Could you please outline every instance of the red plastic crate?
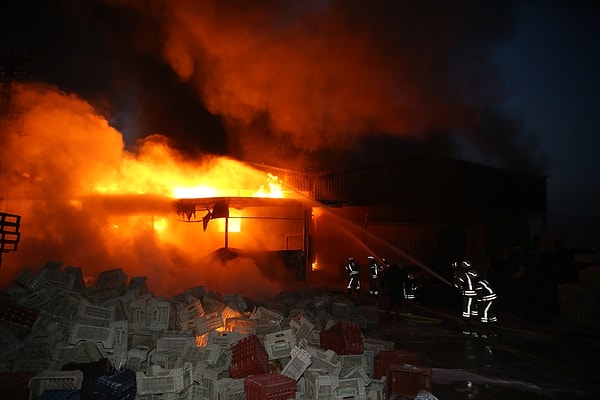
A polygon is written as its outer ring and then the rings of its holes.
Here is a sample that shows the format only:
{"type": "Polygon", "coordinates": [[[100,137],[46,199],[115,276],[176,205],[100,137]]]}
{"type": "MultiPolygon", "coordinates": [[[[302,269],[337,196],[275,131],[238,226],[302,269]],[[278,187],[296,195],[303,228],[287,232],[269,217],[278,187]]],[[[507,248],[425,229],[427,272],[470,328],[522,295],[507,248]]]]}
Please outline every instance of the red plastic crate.
{"type": "Polygon", "coordinates": [[[335,352],[340,355],[363,354],[363,337],[359,325],[354,322],[344,320],[340,320],[330,328],[320,332],[320,345],[323,349],[336,351],[335,352]]]}
{"type": "Polygon", "coordinates": [[[409,364],[414,366],[418,366],[418,354],[398,349],[392,350],[381,350],[376,356],[374,363],[374,379],[379,379],[383,376],[386,376],[390,366],[394,364],[409,364]]]}
{"type": "Polygon", "coordinates": [[[390,366],[387,372],[386,383],[386,399],[407,397],[414,398],[421,389],[432,393],[432,387],[431,368],[425,367],[418,367],[406,364],[395,364],[390,366]]]}
{"type": "Polygon", "coordinates": [[[256,374],[263,374],[268,372],[268,354],[260,341],[255,334],[243,338],[231,346],[232,353],[232,357],[229,368],[229,372],[232,378],[237,379],[245,378],[246,376],[256,374]]]}
{"type": "Polygon", "coordinates": [[[7,327],[20,339],[24,338],[31,330],[36,320],[39,313],[39,310],[22,306],[3,296],[0,299],[0,324],[1,324],[7,327]]]}
{"type": "Polygon", "coordinates": [[[265,374],[250,375],[244,379],[244,392],[246,396],[246,400],[286,400],[296,398],[297,383],[295,379],[283,375],[279,373],[269,373],[265,374]]]}

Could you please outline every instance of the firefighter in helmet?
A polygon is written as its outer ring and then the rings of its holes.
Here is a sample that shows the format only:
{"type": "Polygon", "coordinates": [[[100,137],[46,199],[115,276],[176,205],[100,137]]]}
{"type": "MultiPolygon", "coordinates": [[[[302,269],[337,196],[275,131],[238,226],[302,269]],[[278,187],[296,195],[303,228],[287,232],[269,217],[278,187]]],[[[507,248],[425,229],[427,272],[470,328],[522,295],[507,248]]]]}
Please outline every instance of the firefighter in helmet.
{"type": "Polygon", "coordinates": [[[372,295],[377,296],[379,295],[379,284],[380,276],[382,272],[381,268],[376,262],[374,256],[368,256],[369,267],[370,289],[369,293],[372,295]]]}
{"type": "Polygon", "coordinates": [[[415,279],[414,273],[410,273],[406,275],[406,279],[403,284],[403,291],[404,299],[412,302],[418,304],[418,300],[421,288],[419,283],[415,279]]]}
{"type": "Polygon", "coordinates": [[[477,280],[473,274],[468,274],[472,266],[471,262],[468,260],[463,260],[460,264],[460,271],[457,275],[457,277],[454,282],[454,286],[459,290],[463,298],[462,318],[466,318],[477,317],[478,315],[477,303],[475,285],[477,280]]]}
{"type": "Polygon", "coordinates": [[[345,268],[348,274],[347,292],[350,293],[353,291],[360,292],[360,277],[359,268],[355,261],[353,257],[349,257],[348,262],[345,268]]]}
{"type": "Polygon", "coordinates": [[[477,302],[478,313],[480,318],[481,323],[485,324],[497,322],[497,318],[493,312],[492,308],[493,304],[497,298],[497,295],[495,291],[488,281],[480,277],[477,271],[473,269],[467,272],[475,282],[475,287],[477,302]]]}

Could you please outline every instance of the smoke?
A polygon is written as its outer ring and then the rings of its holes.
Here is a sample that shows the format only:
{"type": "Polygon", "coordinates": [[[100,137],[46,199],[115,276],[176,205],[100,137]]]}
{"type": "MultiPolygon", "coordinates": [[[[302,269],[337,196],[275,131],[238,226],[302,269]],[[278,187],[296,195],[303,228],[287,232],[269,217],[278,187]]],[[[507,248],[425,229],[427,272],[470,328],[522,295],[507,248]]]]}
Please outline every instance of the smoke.
{"type": "Polygon", "coordinates": [[[375,147],[383,141],[391,146],[377,148],[378,159],[392,159],[408,150],[443,152],[446,156],[456,156],[465,145],[475,151],[477,158],[502,166],[515,166],[515,159],[526,159],[531,148],[520,143],[522,126],[504,123],[499,130],[490,121],[512,119],[499,106],[507,93],[491,59],[491,51],[514,34],[515,4],[511,2],[463,2],[431,1],[375,2],[337,0],[300,2],[294,1],[188,1],[156,0],[148,7],[146,2],[122,0],[115,2],[150,19],[161,29],[161,54],[181,79],[194,86],[208,111],[223,118],[229,137],[230,152],[245,159],[295,166],[295,162],[315,162],[336,156],[336,162],[352,154],[366,154],[362,149],[375,147]]]}
{"type": "MultiPolygon", "coordinates": [[[[281,292],[283,285],[265,276],[259,265],[249,257],[226,258],[214,256],[214,251],[223,245],[223,234],[218,229],[218,220],[212,221],[205,233],[201,224],[185,223],[177,217],[173,192],[176,187],[209,187],[216,191],[232,188],[259,188],[268,178],[234,160],[221,157],[207,156],[197,159],[190,159],[171,147],[166,136],[155,135],[138,141],[135,151],[126,151],[122,134],[116,130],[84,100],[50,85],[31,83],[13,86],[13,108],[19,111],[18,118],[6,120],[8,124],[3,131],[3,208],[21,216],[21,241],[17,252],[3,255],[1,283],[4,288],[25,268],[37,272],[47,261],[58,260],[64,264],[82,267],[84,275],[93,279],[102,271],[121,267],[128,277],[147,276],[149,288],[157,295],[173,294],[203,284],[222,293],[241,293],[259,300],[281,292]]],[[[248,248],[246,241],[251,241],[256,250],[266,250],[256,238],[260,238],[260,226],[248,225],[240,237],[231,237],[231,244],[248,248]]],[[[274,235],[277,229],[269,231],[274,235]]]]}

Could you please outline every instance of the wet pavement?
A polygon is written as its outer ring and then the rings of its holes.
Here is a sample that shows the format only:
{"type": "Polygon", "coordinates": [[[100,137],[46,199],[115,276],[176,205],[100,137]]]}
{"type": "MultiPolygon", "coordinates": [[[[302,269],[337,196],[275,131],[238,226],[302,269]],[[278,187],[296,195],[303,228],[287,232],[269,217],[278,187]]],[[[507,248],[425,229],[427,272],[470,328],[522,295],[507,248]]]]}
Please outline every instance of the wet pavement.
{"type": "MultiPolygon", "coordinates": [[[[432,393],[438,400],[481,399],[543,399],[554,400],[599,399],[600,395],[598,357],[600,353],[600,334],[558,325],[532,325],[511,317],[500,315],[498,323],[493,327],[482,328],[479,323],[463,321],[452,314],[460,310],[434,308],[405,303],[398,313],[381,311],[378,326],[364,330],[366,336],[395,342],[395,348],[417,353],[420,366],[432,368],[432,393]]],[[[370,302],[364,298],[356,302],[370,302]]]]}

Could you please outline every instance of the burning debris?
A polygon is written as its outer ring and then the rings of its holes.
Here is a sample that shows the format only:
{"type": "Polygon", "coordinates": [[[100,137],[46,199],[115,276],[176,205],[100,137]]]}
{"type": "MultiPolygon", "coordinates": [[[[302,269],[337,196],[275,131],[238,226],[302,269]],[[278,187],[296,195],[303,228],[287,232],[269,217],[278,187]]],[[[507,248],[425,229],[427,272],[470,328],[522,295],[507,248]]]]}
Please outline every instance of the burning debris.
{"type": "Polygon", "coordinates": [[[387,393],[414,397],[421,390],[431,391],[431,369],[418,366],[416,354],[394,349],[394,343],[363,336],[362,331],[378,326],[378,310],[375,306],[356,305],[343,296],[310,289],[282,292],[269,302],[256,301],[236,293],[222,295],[203,286],[190,288],[170,298],[156,297],[149,291],[145,276],[128,278],[121,269],[103,271],[92,284],[85,284],[81,268],[62,267],[60,262],[48,262],[37,275],[25,269],[0,298],[0,329],[2,333],[1,374],[3,395],[19,393],[20,398],[42,398],[67,391],[82,398],[164,398],[213,399],[228,393],[224,398],[271,399],[338,397],[385,399],[387,393]],[[398,379],[390,380],[390,373],[397,377],[410,376],[410,384],[400,384],[398,379]]]}

